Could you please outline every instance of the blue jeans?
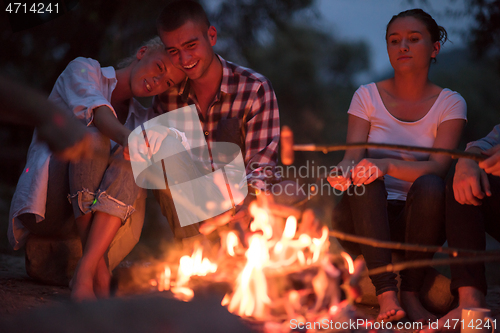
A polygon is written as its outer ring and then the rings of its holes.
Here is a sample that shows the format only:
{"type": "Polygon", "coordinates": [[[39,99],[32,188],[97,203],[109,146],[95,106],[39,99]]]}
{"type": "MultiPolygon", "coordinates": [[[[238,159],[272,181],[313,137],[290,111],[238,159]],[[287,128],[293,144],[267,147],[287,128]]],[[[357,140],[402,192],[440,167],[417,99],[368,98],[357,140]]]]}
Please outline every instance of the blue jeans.
{"type": "Polygon", "coordinates": [[[135,183],[130,163],[123,158],[123,148],[117,145],[114,150],[110,152],[110,140],[99,132],[95,127],[89,127],[92,141],[90,147],[94,150],[94,154],[89,158],[72,163],[62,162],[52,156],[49,163],[49,176],[45,220],[39,223],[35,223],[35,218],[30,213],[19,216],[24,225],[33,233],[44,236],[55,235],[63,235],[71,231],[74,219],[91,212],[101,211],[118,217],[124,222],[135,210],[133,206],[141,190],[135,183]],[[71,205],[67,205],[69,198],[71,205]]]}
{"type": "MultiPolygon", "coordinates": [[[[344,232],[383,241],[394,241],[425,245],[440,245],[444,243],[445,237],[444,225],[445,221],[445,183],[441,178],[435,175],[424,175],[415,180],[408,193],[406,201],[388,200],[384,182],[379,180],[365,186],[365,193],[361,195],[349,195],[345,194],[333,211],[332,228],[344,232]]],[[[392,250],[341,241],[346,250],[356,255],[363,253],[368,269],[372,269],[390,264],[392,260],[392,250]]],[[[406,269],[400,272],[402,281],[401,290],[418,292],[422,285],[426,269],[406,269]]],[[[397,291],[396,273],[387,272],[370,276],[375,287],[377,295],[387,291],[397,291]]],[[[420,260],[432,258],[433,253],[405,251],[405,260],[420,260]]]]}
{"type": "MultiPolygon", "coordinates": [[[[500,217],[500,177],[488,175],[492,196],[483,198],[480,206],[458,204],[454,197],[452,177],[447,185],[446,200],[446,233],[449,246],[459,248],[474,250],[485,250],[486,244],[485,233],[487,233],[500,242],[500,223],[498,222],[500,217]]],[[[487,288],[484,262],[470,264],[450,265],[451,271],[451,283],[450,288],[452,293],[456,293],[459,287],[470,286],[477,288],[486,296],[487,288]]],[[[466,257],[467,255],[459,253],[458,257],[466,257]]]]}
{"type": "Polygon", "coordinates": [[[72,205],[75,218],[77,218],[88,213],[97,211],[102,212],[118,217],[124,222],[134,211],[133,205],[139,193],[140,189],[136,184],[133,175],[130,162],[124,159],[123,154],[123,148],[117,145],[111,151],[111,144],[109,139],[103,135],[94,127],[90,127],[92,142],[91,146],[95,154],[90,158],[84,159],[69,165],[69,182],[70,194],[68,197],[72,205]]]}
{"type": "Polygon", "coordinates": [[[90,212],[101,211],[122,218],[123,226],[119,229],[108,250],[106,256],[110,269],[114,268],[132,249],[139,240],[144,220],[146,191],[139,188],[134,182],[130,162],[123,159],[122,148],[117,146],[114,151],[110,153],[110,140],[103,136],[95,128],[90,127],[92,138],[91,148],[95,150],[95,155],[90,159],[71,164],[51,157],[49,164],[49,176],[45,217],[43,221],[37,223],[33,214],[23,214],[18,217],[31,233],[41,236],[66,238],[70,233],[76,233],[74,218],[90,212]],[[72,201],[68,203],[68,193],[72,193],[72,201]]]}

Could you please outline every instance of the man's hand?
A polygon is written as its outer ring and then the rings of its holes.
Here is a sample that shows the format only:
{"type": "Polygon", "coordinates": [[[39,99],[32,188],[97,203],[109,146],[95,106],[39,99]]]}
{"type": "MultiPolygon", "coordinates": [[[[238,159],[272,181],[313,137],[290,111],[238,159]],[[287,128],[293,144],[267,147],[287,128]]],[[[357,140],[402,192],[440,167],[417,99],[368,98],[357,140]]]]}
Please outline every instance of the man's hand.
{"type": "Polygon", "coordinates": [[[233,210],[231,210],[207,220],[202,223],[199,229],[200,233],[205,234],[205,235],[209,234],[219,227],[227,224],[231,226],[232,225],[239,224],[242,230],[246,230],[248,229],[251,219],[252,218],[246,205],[243,205],[233,217],[233,210]]]}
{"type": "Polygon", "coordinates": [[[140,135],[131,134],[128,138],[127,142],[122,143],[123,149],[123,155],[126,160],[134,162],[144,162],[150,159],[152,157],[148,155],[148,151],[147,146],[144,145],[142,134],[140,135]]]}
{"type": "Polygon", "coordinates": [[[163,141],[170,133],[170,129],[163,126],[154,126],[145,130],[142,135],[132,135],[127,138],[128,141],[123,143],[124,151],[124,158],[136,162],[142,162],[151,159],[153,155],[157,153],[161,147],[163,141]],[[145,140],[146,144],[143,144],[145,140]]]}
{"type": "Polygon", "coordinates": [[[491,197],[490,186],[486,172],[480,169],[477,163],[469,159],[462,159],[457,162],[453,183],[453,187],[455,199],[458,203],[463,204],[475,205],[476,206],[481,205],[481,201],[486,195],[491,197]]]}
{"type": "Polygon", "coordinates": [[[485,171],[486,173],[491,174],[496,176],[500,176],[500,145],[497,145],[488,150],[483,152],[484,156],[485,155],[490,157],[483,161],[479,162],[479,167],[485,171]]]}
{"type": "Polygon", "coordinates": [[[170,129],[164,126],[154,126],[145,130],[146,134],[146,141],[152,155],[156,154],[159,150],[161,146],[163,141],[170,133],[170,129]]]}

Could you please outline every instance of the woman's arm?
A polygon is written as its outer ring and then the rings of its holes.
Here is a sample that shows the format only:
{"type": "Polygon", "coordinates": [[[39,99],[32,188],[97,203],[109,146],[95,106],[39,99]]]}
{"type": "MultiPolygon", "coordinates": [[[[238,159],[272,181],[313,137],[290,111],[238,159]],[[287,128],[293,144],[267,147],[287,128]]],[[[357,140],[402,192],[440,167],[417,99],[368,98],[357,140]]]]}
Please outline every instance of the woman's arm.
{"type": "MultiPolygon", "coordinates": [[[[365,155],[366,149],[350,149],[345,152],[343,160],[339,163],[333,171],[337,172],[336,176],[331,176],[327,179],[332,187],[338,190],[344,191],[351,183],[351,176],[350,171],[365,155]]],[[[353,115],[348,115],[348,125],[346,143],[367,142],[370,125],[368,121],[353,115]]]]}
{"type": "MultiPolygon", "coordinates": [[[[346,143],[367,142],[370,128],[370,124],[368,121],[353,115],[348,115],[348,125],[346,143]]],[[[364,157],[366,153],[366,149],[350,149],[345,152],[343,160],[337,166],[354,166],[364,157]]]]}
{"type": "MultiPolygon", "coordinates": [[[[408,161],[386,158],[388,159],[365,159],[358,163],[353,170],[353,183],[357,185],[368,184],[385,175],[389,175],[402,180],[413,182],[422,175],[431,174],[435,174],[444,178],[451,164],[451,159],[449,156],[437,154],[431,154],[428,161],[408,161]]],[[[444,122],[439,125],[433,147],[435,148],[456,149],[463,129],[465,125],[465,120],[461,119],[452,119],[444,122]]]]}
{"type": "Polygon", "coordinates": [[[100,106],[94,109],[94,117],[93,122],[96,128],[98,128],[101,133],[117,143],[125,147],[128,145],[128,138],[131,131],[123,125],[120,122],[116,117],[113,111],[107,106],[100,106]]]}

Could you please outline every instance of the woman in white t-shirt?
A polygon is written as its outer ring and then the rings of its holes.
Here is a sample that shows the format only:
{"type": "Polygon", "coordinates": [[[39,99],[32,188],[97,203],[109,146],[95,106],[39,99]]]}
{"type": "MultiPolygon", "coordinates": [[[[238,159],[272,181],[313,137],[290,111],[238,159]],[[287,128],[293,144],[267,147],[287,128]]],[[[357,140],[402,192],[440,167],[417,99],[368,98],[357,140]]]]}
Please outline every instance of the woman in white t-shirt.
{"type": "MultiPolygon", "coordinates": [[[[128,139],[130,132],[155,115],[153,109],[144,109],[134,97],[149,97],[162,93],[185,79],[184,73],[171,64],[160,38],[156,37],[147,42],[117,70],[112,67],[103,67],[94,59],[79,57],[72,61],[58,78],[48,99],[87,125],[91,143],[88,148],[93,152],[92,158],[85,158],[69,164],[63,164],[53,157],[45,144],[38,141],[36,131],[29,149],[27,163],[18,183],[11,205],[9,227],[9,240],[15,249],[22,247],[30,233],[40,236],[65,237],[75,226],[82,241],[83,253],[70,283],[72,299],[76,301],[109,296],[110,270],[119,263],[138,241],[144,217],[145,196],[139,195],[143,191],[136,185],[130,163],[127,159],[129,146],[133,144],[131,155],[141,148],[141,142],[128,139]]],[[[153,154],[171,129],[155,133],[148,131],[150,149],[153,154]]]]}
{"type": "MultiPolygon", "coordinates": [[[[375,142],[452,149],[457,147],[466,119],[466,103],[458,93],[440,87],[431,82],[428,77],[429,68],[447,37],[445,29],[437,24],[431,16],[420,9],[411,9],[395,15],[387,25],[386,39],[389,58],[394,71],[394,77],[379,82],[361,86],[354,95],[349,110],[347,142],[375,142]]],[[[343,197],[333,212],[333,227],[359,235],[384,240],[406,241],[411,243],[435,245],[444,243],[444,216],[445,178],[451,163],[451,157],[442,155],[375,149],[347,150],[344,157],[337,167],[337,175],[329,177],[330,184],[336,189],[344,191],[343,197]]],[[[401,306],[398,301],[396,275],[392,272],[370,276],[375,287],[380,306],[379,320],[392,321],[408,316],[410,320],[427,322],[436,318],[421,305],[418,296],[425,273],[424,269],[401,270],[401,306]]],[[[345,247],[363,254],[369,269],[391,264],[391,250],[362,246],[346,242],[345,247]]],[[[404,254],[406,260],[431,258],[433,253],[419,253],[409,252],[404,254]]]]}

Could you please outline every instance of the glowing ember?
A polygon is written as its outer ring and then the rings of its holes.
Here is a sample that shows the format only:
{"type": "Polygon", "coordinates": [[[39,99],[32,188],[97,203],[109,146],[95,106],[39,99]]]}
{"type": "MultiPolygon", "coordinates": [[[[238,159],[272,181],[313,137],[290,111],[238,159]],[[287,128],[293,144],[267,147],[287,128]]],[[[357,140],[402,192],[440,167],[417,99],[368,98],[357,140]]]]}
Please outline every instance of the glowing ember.
{"type": "Polygon", "coordinates": [[[170,281],[171,271],[169,267],[167,266],[166,266],[163,273],[160,276],[160,277],[158,285],[158,289],[159,291],[168,290],[170,289],[170,281]]]}

